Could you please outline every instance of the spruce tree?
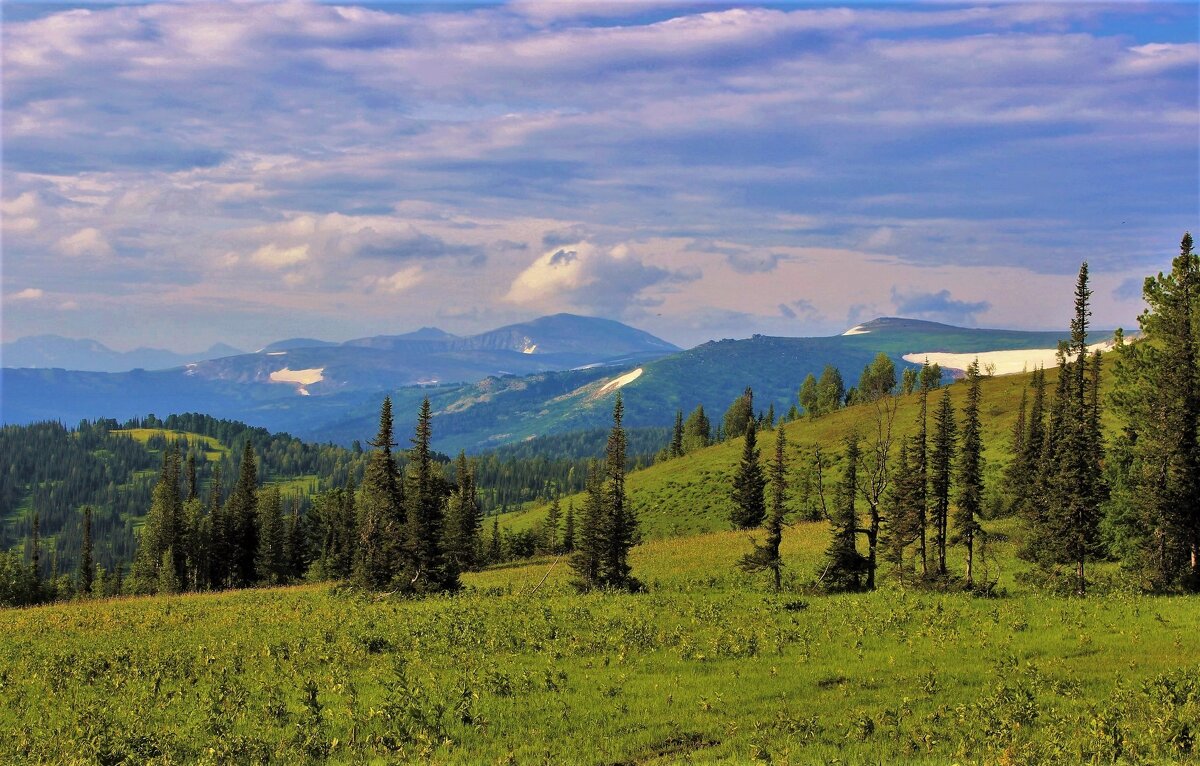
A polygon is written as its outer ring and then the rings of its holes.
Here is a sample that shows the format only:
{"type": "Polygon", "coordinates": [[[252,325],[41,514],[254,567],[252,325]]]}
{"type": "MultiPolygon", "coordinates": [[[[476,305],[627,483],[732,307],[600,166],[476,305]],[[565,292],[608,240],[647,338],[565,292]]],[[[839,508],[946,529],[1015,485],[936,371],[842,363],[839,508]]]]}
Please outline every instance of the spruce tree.
{"type": "Polygon", "coordinates": [[[958,490],[955,526],[956,536],[966,549],[966,588],[974,588],[974,567],[975,537],[982,532],[979,522],[983,508],[983,480],[982,433],[980,419],[981,388],[979,364],[976,359],[968,366],[967,373],[968,392],[963,414],[961,441],[958,462],[958,490]]]}
{"type": "Polygon", "coordinates": [[[864,575],[866,571],[866,560],[858,551],[856,545],[859,523],[856,507],[856,499],[858,492],[857,470],[861,455],[858,433],[851,433],[846,439],[845,469],[835,497],[834,508],[829,518],[832,526],[830,542],[825,552],[823,568],[819,578],[820,584],[828,591],[858,591],[862,589],[864,575]]]}
{"type": "Polygon", "coordinates": [[[231,556],[231,583],[236,587],[248,587],[257,580],[255,566],[258,550],[258,500],[256,459],[252,445],[248,439],[244,446],[239,469],[239,477],[226,505],[224,512],[231,536],[230,542],[231,556]]]}
{"type": "Polygon", "coordinates": [[[445,553],[448,564],[460,572],[476,568],[481,548],[482,515],[472,469],[465,452],[461,451],[455,463],[457,485],[450,495],[445,522],[445,553]]]}
{"type": "Polygon", "coordinates": [[[955,437],[956,427],[949,389],[944,389],[934,420],[934,433],[929,455],[930,488],[932,497],[931,512],[931,521],[934,529],[938,576],[943,577],[948,574],[946,559],[951,486],[955,455],[955,437]]]}
{"type": "Polygon", "coordinates": [[[917,540],[919,519],[915,508],[918,476],[911,461],[913,437],[906,437],[901,440],[895,470],[895,476],[886,494],[882,517],[882,528],[880,540],[881,556],[901,580],[905,580],[905,549],[917,540]]]}
{"type": "Polygon", "coordinates": [[[926,360],[923,364],[919,377],[920,392],[918,422],[918,429],[911,453],[914,475],[911,487],[910,504],[911,519],[908,527],[914,532],[920,561],[922,579],[929,577],[928,554],[928,521],[929,451],[928,422],[929,416],[929,393],[940,381],[940,370],[926,360]]]}
{"type": "Polygon", "coordinates": [[[160,581],[179,580],[178,574],[182,567],[177,567],[174,553],[178,542],[179,522],[181,515],[179,485],[179,453],[173,447],[165,449],[158,482],[152,492],[152,499],[143,524],[132,571],[136,591],[149,593],[156,590],[160,581]],[[165,580],[159,569],[168,551],[170,553],[171,577],[165,580]]]}
{"type": "Polygon", "coordinates": [[[627,554],[637,540],[637,520],[626,492],[625,481],[627,440],[623,425],[623,397],[618,391],[613,410],[613,423],[606,447],[602,521],[600,531],[603,543],[603,552],[600,563],[599,579],[601,586],[624,590],[638,590],[642,585],[632,576],[627,554]]]}
{"type": "Polygon", "coordinates": [[[454,590],[460,587],[458,571],[447,564],[443,547],[444,524],[443,497],[443,483],[432,453],[432,414],[429,401],[426,397],[422,402],[409,454],[408,484],[404,494],[407,504],[406,535],[406,569],[403,575],[402,587],[421,593],[454,590]]]}
{"type": "Polygon", "coordinates": [[[285,536],[281,494],[277,487],[267,487],[260,491],[257,504],[258,524],[258,547],[255,566],[258,579],[266,584],[282,584],[286,579],[286,564],[284,552],[285,536]]]}
{"type": "Polygon", "coordinates": [[[83,507],[82,539],[79,564],[78,591],[85,596],[91,596],[95,575],[95,569],[92,534],[92,506],[83,507]]]}
{"type": "Polygon", "coordinates": [[[574,554],[571,563],[577,577],[575,584],[580,590],[590,590],[600,585],[601,560],[604,552],[602,530],[605,502],[602,468],[596,463],[592,463],[589,467],[586,480],[585,497],[574,554]]]}
{"type": "Polygon", "coordinates": [[[729,440],[742,436],[754,421],[753,406],[753,393],[751,388],[747,387],[741,396],[734,400],[726,412],[723,419],[723,427],[724,439],[729,440]]]}
{"type": "Polygon", "coordinates": [[[208,570],[205,578],[209,587],[218,588],[227,586],[230,572],[229,562],[232,555],[228,520],[226,516],[222,497],[221,470],[218,464],[214,468],[209,488],[208,509],[209,554],[208,559],[208,570]]]}
{"type": "Polygon", "coordinates": [[[780,548],[786,515],[786,438],[784,428],[777,430],[775,454],[770,473],[771,499],[771,508],[766,527],[767,535],[763,543],[755,542],[753,551],[741,559],[740,566],[746,571],[754,572],[766,569],[771,571],[776,593],[781,589],[781,571],[782,567],[780,548]]]}
{"type": "Polygon", "coordinates": [[[730,519],[736,529],[749,529],[761,525],[766,513],[764,492],[766,484],[766,479],[759,461],[759,452],[756,445],[756,430],[752,421],[745,433],[741,460],[733,478],[732,491],[732,505],[730,519]]]}
{"type": "Polygon", "coordinates": [[[1147,307],[1138,320],[1146,339],[1119,348],[1113,402],[1124,423],[1124,433],[1118,445],[1122,459],[1113,467],[1117,476],[1112,513],[1118,549],[1127,565],[1142,574],[1149,586],[1160,591],[1177,588],[1200,591],[1200,335],[1200,260],[1189,232],[1184,234],[1170,272],[1146,278],[1142,292],[1147,307]]]}
{"type": "Polygon", "coordinates": [[[186,471],[187,493],[186,500],[196,499],[198,495],[197,474],[195,454],[189,452],[186,463],[186,471]]]}
{"type": "Polygon", "coordinates": [[[682,410],[677,410],[675,420],[672,439],[669,452],[671,458],[681,457],[684,453],[684,436],[683,415],[682,410]]]}
{"type": "Polygon", "coordinates": [[[553,554],[560,552],[558,533],[562,514],[559,495],[556,491],[548,509],[543,532],[542,548],[548,553],[553,554]]]}
{"type": "Polygon", "coordinates": [[[368,444],[372,447],[363,476],[363,482],[356,505],[357,522],[355,526],[357,537],[353,568],[354,582],[360,587],[376,590],[381,590],[391,586],[401,570],[405,512],[403,491],[392,449],[397,445],[393,439],[393,416],[390,396],[385,396],[381,406],[378,432],[368,444]]]}

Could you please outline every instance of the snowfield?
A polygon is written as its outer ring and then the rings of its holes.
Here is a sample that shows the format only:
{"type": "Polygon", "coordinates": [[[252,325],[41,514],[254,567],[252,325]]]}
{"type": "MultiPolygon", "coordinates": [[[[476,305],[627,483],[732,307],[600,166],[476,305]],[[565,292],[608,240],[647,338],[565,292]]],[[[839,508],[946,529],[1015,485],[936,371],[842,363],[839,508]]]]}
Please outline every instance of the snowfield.
{"type": "Polygon", "coordinates": [[[308,397],[309,393],[306,386],[323,381],[324,367],[299,370],[291,370],[286,367],[270,374],[270,382],[298,384],[297,394],[308,397]]]}
{"type": "Polygon", "coordinates": [[[861,334],[868,334],[870,331],[864,328],[860,325],[853,327],[842,333],[842,336],[849,336],[861,334]]]}
{"type": "Polygon", "coordinates": [[[601,395],[620,388],[632,382],[641,376],[643,372],[643,368],[638,368],[634,370],[608,382],[597,391],[597,395],[601,395]]]}
{"type": "MultiPolygon", "coordinates": [[[[972,353],[927,352],[906,354],[902,357],[905,361],[920,364],[927,360],[932,364],[937,364],[945,369],[965,371],[972,361],[978,359],[981,371],[988,372],[988,365],[995,365],[992,374],[1001,375],[1012,374],[1030,371],[1039,367],[1053,367],[1057,365],[1057,349],[1045,349],[1007,350],[972,353]]],[[[1088,346],[1089,351],[1106,351],[1112,348],[1114,341],[1108,340],[1088,346]]]]}

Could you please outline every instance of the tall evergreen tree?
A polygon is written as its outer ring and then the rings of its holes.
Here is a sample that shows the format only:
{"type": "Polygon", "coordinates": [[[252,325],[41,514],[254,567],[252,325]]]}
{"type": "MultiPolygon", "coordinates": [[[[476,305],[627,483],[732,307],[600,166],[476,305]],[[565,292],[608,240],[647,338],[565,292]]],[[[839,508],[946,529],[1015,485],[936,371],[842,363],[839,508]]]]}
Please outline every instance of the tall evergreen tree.
{"type": "Polygon", "coordinates": [[[917,483],[920,478],[911,461],[913,437],[905,437],[901,441],[895,469],[895,477],[887,491],[882,515],[883,523],[880,546],[883,559],[903,582],[906,576],[905,549],[917,540],[920,519],[916,511],[917,483]]]}
{"type": "Polygon", "coordinates": [[[602,524],[600,530],[603,543],[603,553],[600,563],[600,582],[602,586],[624,590],[636,590],[642,586],[632,575],[627,554],[637,540],[637,519],[626,492],[625,481],[627,441],[623,425],[623,397],[618,391],[613,410],[613,423],[606,448],[602,524]]]}
{"type": "Polygon", "coordinates": [[[929,455],[930,488],[932,496],[931,513],[935,537],[935,547],[937,555],[937,574],[942,577],[948,574],[946,559],[951,486],[955,455],[955,437],[956,427],[949,389],[945,389],[934,417],[934,433],[929,455]]]}
{"type": "Polygon", "coordinates": [[[955,525],[957,537],[966,549],[966,588],[974,588],[974,567],[975,537],[982,532],[979,522],[983,508],[983,451],[980,417],[981,392],[979,363],[977,359],[968,366],[967,373],[968,392],[963,414],[961,441],[958,463],[958,492],[955,525]]]}
{"type": "Polygon", "coordinates": [[[222,482],[220,465],[213,467],[213,472],[209,487],[208,510],[209,553],[208,558],[207,585],[214,588],[223,587],[228,584],[230,570],[229,563],[232,556],[232,548],[230,542],[230,527],[225,511],[222,495],[222,482]]]}
{"type": "Polygon", "coordinates": [[[488,556],[487,556],[489,563],[495,564],[500,562],[503,556],[502,552],[500,531],[499,528],[499,515],[493,517],[493,522],[491,534],[489,539],[488,556]]]}
{"type": "Polygon", "coordinates": [[[755,542],[753,551],[742,558],[740,564],[744,570],[753,572],[765,569],[771,571],[776,592],[780,591],[782,583],[781,576],[782,563],[780,553],[783,528],[785,524],[787,483],[786,474],[786,437],[784,429],[780,428],[777,432],[774,461],[770,470],[771,508],[766,527],[767,536],[763,543],[755,542]]]}
{"type": "Polygon", "coordinates": [[[1125,426],[1119,446],[1122,457],[1115,469],[1120,476],[1112,512],[1119,537],[1118,548],[1127,565],[1142,573],[1150,587],[1161,590],[1179,587],[1200,591],[1200,262],[1190,233],[1184,233],[1170,272],[1146,278],[1142,293],[1147,306],[1138,321],[1147,339],[1121,347],[1118,353],[1117,389],[1112,398],[1125,426]]]}
{"type": "Polygon", "coordinates": [[[669,453],[672,458],[676,458],[684,455],[684,434],[683,415],[682,410],[677,410],[669,453]]]}
{"type": "Polygon", "coordinates": [[[604,523],[605,503],[602,468],[594,463],[589,466],[586,480],[585,497],[574,554],[571,563],[577,577],[576,584],[580,589],[589,590],[600,585],[601,562],[604,551],[602,528],[604,523]]]}
{"type": "Polygon", "coordinates": [[[236,587],[245,587],[253,584],[257,578],[255,566],[258,550],[258,500],[256,459],[252,444],[247,440],[244,447],[239,468],[239,477],[227,502],[224,513],[231,534],[230,545],[232,555],[230,560],[231,570],[230,582],[236,587]]]}
{"type": "Polygon", "coordinates": [[[562,514],[560,498],[556,491],[548,509],[543,534],[542,546],[545,551],[552,554],[560,552],[559,541],[559,528],[562,514]]]}
{"type": "MultiPolygon", "coordinates": [[[[828,591],[860,591],[863,586],[863,577],[866,571],[866,559],[857,550],[856,542],[859,529],[859,521],[856,506],[858,487],[857,471],[861,456],[858,434],[852,432],[846,439],[845,469],[836,494],[833,511],[828,514],[832,527],[830,542],[825,552],[823,569],[820,575],[820,583],[828,591]]],[[[818,449],[817,459],[819,471],[821,457],[818,449]]]]}
{"type": "Polygon", "coordinates": [[[445,547],[448,564],[460,572],[475,568],[480,563],[482,516],[472,468],[462,450],[455,464],[457,485],[450,495],[445,522],[445,547]]]}
{"type": "Polygon", "coordinates": [[[358,537],[353,568],[354,581],[359,587],[380,590],[391,586],[401,570],[405,528],[404,494],[392,450],[395,446],[391,396],[385,396],[380,411],[379,427],[375,438],[368,443],[372,447],[363,476],[363,481],[356,507],[357,518],[356,529],[358,537]]]}
{"type": "Polygon", "coordinates": [[[444,499],[442,492],[444,484],[432,453],[432,414],[430,404],[427,397],[422,403],[409,455],[408,485],[404,495],[407,502],[406,541],[407,566],[404,575],[404,587],[419,592],[434,592],[457,589],[459,585],[458,571],[447,564],[443,547],[444,499]]]}
{"type": "Polygon", "coordinates": [[[929,451],[928,422],[929,416],[929,395],[931,390],[937,387],[940,381],[940,369],[926,360],[922,366],[919,377],[920,394],[919,401],[918,429],[911,453],[914,477],[911,487],[909,528],[914,531],[920,562],[922,579],[929,577],[928,555],[928,521],[929,451]]]}
{"type": "Polygon", "coordinates": [[[152,493],[151,505],[147,512],[140,535],[132,573],[136,592],[154,592],[160,582],[178,581],[182,567],[176,565],[175,551],[177,546],[181,511],[181,501],[179,489],[179,454],[175,447],[164,450],[159,479],[152,493]],[[168,560],[172,570],[171,577],[165,579],[159,568],[164,560],[168,560]]]}
{"type": "Polygon", "coordinates": [[[197,473],[195,454],[189,452],[186,463],[186,471],[187,493],[186,500],[191,500],[198,497],[197,473]]]}
{"type": "Polygon", "coordinates": [[[255,570],[260,581],[269,584],[279,584],[286,581],[285,534],[281,493],[277,487],[267,487],[260,491],[257,504],[258,526],[258,548],[256,557],[255,570]]]}
{"type": "Polygon", "coordinates": [[[749,529],[761,525],[766,513],[764,492],[766,484],[766,479],[759,461],[759,453],[756,443],[756,429],[752,421],[745,433],[741,460],[733,478],[732,493],[731,523],[738,529],[749,529]]]}
{"type": "Polygon", "coordinates": [[[91,506],[83,507],[82,540],[79,565],[78,588],[79,592],[85,596],[91,596],[95,575],[95,569],[92,534],[92,515],[93,511],[91,506]]]}
{"type": "Polygon", "coordinates": [[[565,518],[563,540],[563,550],[569,553],[575,551],[575,540],[576,536],[575,521],[574,502],[569,500],[565,518]]]}

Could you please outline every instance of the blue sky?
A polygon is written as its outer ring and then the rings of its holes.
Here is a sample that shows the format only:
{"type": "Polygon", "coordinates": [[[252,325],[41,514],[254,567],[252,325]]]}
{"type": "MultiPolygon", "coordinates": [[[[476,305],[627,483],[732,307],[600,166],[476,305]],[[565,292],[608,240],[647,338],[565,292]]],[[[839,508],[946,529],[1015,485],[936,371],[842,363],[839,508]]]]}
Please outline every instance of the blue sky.
{"type": "Polygon", "coordinates": [[[797,5],[529,1],[502,5],[164,4],[3,6],[3,338],[47,332],[100,339],[117,348],[152,345],[195,350],[220,339],[248,349],[288,335],[340,339],[437,325],[461,334],[560,310],[615,317],[685,345],[722,337],[831,334],[873,316],[901,314],[977,326],[1065,327],[1078,262],[1091,262],[1097,325],[1133,325],[1141,277],[1168,266],[1182,232],[1200,221],[1197,4],[797,5]]]}

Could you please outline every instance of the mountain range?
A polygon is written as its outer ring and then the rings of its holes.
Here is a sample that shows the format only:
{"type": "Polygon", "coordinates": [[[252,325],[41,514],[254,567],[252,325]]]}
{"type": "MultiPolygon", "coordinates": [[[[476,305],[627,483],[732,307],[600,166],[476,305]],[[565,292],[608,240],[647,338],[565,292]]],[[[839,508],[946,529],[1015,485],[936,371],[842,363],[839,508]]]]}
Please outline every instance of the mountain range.
{"type": "Polygon", "coordinates": [[[245,353],[238,349],[223,343],[218,343],[205,350],[193,353],[179,353],[165,349],[142,347],[126,352],[116,351],[95,340],[87,339],[75,339],[49,334],[21,338],[11,342],[0,344],[0,365],[11,368],[58,368],[83,371],[122,372],[137,369],[160,369],[180,366],[188,363],[245,353]]]}
{"type": "Polygon", "coordinates": [[[796,338],[757,336],[748,339],[712,341],[684,351],[643,331],[609,320],[561,314],[462,338],[430,327],[403,335],[377,336],[335,344],[307,339],[282,340],[255,353],[194,362],[167,370],[109,373],[55,369],[3,369],[2,421],[8,423],[105,417],[121,418],[195,411],[289,432],[307,439],[345,444],[374,434],[380,399],[390,393],[401,424],[426,396],[433,406],[435,445],[443,451],[481,451],[542,436],[604,427],[610,418],[612,398],[619,389],[625,393],[626,423],[632,427],[670,426],[677,410],[689,411],[701,403],[715,422],[734,397],[751,385],[758,408],[773,406],[780,415],[796,401],[796,391],[807,374],[819,375],[826,364],[838,366],[849,387],[877,353],[885,353],[901,367],[914,365],[903,356],[939,352],[973,353],[1004,350],[1053,348],[1064,333],[969,329],[911,319],[879,318],[832,337],[796,338]]]}

